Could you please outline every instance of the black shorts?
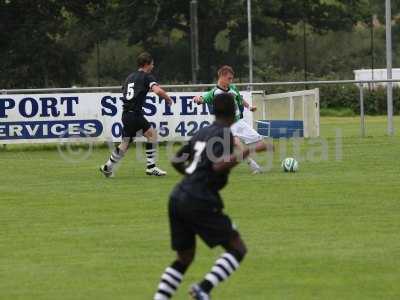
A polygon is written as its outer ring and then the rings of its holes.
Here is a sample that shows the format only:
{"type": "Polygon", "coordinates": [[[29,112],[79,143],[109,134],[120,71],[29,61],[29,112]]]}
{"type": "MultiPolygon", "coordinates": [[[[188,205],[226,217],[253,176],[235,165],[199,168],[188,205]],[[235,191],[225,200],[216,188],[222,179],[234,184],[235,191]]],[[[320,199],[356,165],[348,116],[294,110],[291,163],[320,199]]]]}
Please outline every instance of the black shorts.
{"type": "Polygon", "coordinates": [[[150,124],[144,116],[133,112],[123,112],[122,117],[123,130],[122,135],[124,137],[132,137],[132,138],[138,135],[143,135],[151,126],[150,124]]]}
{"type": "Polygon", "coordinates": [[[222,209],[218,208],[193,206],[187,199],[181,198],[176,198],[171,196],[169,203],[169,217],[172,249],[176,251],[181,251],[194,248],[196,244],[196,235],[199,235],[202,240],[206,243],[208,247],[212,248],[218,245],[225,245],[233,238],[237,237],[239,233],[234,227],[229,217],[223,213],[222,209]]]}

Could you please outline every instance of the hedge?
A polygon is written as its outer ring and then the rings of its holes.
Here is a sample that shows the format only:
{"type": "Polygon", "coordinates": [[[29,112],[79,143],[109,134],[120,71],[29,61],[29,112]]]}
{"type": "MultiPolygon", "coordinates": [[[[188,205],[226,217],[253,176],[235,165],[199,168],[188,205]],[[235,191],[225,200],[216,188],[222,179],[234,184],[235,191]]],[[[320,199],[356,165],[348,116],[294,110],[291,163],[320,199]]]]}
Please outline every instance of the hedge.
{"type": "MultiPolygon", "coordinates": [[[[350,108],[355,113],[359,114],[360,110],[359,99],[359,88],[354,85],[329,85],[320,87],[320,108],[350,108]]],[[[374,90],[366,88],[364,88],[364,109],[366,114],[373,115],[383,115],[387,113],[387,106],[386,87],[380,87],[374,90]]],[[[400,88],[393,88],[393,99],[394,113],[399,115],[400,109],[400,88]]]]}

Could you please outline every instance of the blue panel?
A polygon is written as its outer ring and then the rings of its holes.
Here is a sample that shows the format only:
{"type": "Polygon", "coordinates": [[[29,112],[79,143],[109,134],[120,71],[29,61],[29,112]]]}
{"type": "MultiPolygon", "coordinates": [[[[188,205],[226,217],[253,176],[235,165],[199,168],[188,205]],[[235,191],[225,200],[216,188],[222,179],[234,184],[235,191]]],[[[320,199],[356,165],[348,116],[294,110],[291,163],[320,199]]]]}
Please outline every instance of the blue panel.
{"type": "Polygon", "coordinates": [[[257,130],[260,135],[268,136],[268,131],[270,131],[270,137],[275,138],[279,138],[284,137],[282,138],[299,137],[304,137],[304,126],[303,121],[295,120],[261,120],[259,121],[269,122],[269,124],[257,123],[257,130]]]}
{"type": "Polygon", "coordinates": [[[76,137],[99,137],[103,131],[103,126],[101,122],[93,119],[94,120],[71,120],[49,121],[34,121],[6,122],[2,123],[0,140],[33,139],[54,139],[76,137]]]}

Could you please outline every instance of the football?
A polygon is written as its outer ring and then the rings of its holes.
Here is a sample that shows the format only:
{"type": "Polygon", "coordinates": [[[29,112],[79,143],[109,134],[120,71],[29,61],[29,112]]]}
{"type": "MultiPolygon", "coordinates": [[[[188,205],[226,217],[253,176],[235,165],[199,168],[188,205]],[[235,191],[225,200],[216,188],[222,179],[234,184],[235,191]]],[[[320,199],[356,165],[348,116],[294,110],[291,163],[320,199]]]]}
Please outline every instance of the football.
{"type": "Polygon", "coordinates": [[[288,157],[283,160],[281,165],[284,171],[287,172],[296,172],[298,169],[299,165],[297,160],[291,157],[288,157]]]}

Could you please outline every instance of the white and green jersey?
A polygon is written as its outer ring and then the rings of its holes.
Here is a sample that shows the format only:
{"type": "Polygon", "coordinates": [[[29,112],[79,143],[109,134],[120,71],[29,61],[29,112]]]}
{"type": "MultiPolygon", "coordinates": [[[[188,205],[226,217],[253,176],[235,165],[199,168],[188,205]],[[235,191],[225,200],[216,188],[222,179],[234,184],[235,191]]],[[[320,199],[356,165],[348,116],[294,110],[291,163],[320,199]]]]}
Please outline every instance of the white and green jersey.
{"type": "Polygon", "coordinates": [[[216,87],[209,91],[204,93],[202,96],[203,100],[203,102],[209,104],[213,104],[214,97],[219,94],[226,93],[232,94],[234,96],[235,104],[235,121],[239,121],[238,120],[243,118],[243,98],[235,85],[229,85],[228,90],[226,90],[222,88],[217,85],[216,87]]]}

